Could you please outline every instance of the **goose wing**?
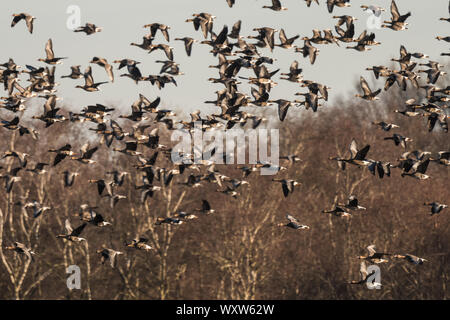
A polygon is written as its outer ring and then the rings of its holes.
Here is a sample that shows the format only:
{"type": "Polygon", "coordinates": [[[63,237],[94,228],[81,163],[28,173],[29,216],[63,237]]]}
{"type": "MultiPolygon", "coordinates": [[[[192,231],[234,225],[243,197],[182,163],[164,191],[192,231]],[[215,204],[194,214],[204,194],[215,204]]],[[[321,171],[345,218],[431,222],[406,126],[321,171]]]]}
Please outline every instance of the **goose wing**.
{"type": "Polygon", "coordinates": [[[362,90],[363,90],[365,95],[371,95],[372,93],[372,92],[368,85],[366,80],[362,77],[360,77],[360,83],[362,90]]]}
{"type": "Polygon", "coordinates": [[[74,236],[78,237],[86,226],[87,224],[88,223],[84,223],[82,224],[72,231],[71,235],[74,236]]]}
{"type": "Polygon", "coordinates": [[[69,219],[66,219],[65,222],[65,228],[67,232],[67,234],[72,234],[73,230],[71,225],[69,219]]]}
{"type": "Polygon", "coordinates": [[[31,16],[27,15],[25,21],[26,19],[26,24],[28,29],[31,34],[33,33],[33,18],[31,16]]]}
{"type": "Polygon", "coordinates": [[[358,151],[355,157],[356,160],[364,160],[367,154],[370,149],[370,145],[366,145],[365,147],[358,151]]]}
{"type": "Polygon", "coordinates": [[[373,256],[376,252],[376,246],[374,245],[369,245],[367,248],[367,249],[369,253],[369,257],[373,256]]]}
{"type": "Polygon", "coordinates": [[[400,16],[400,14],[399,14],[397,6],[394,0],[393,0],[391,4],[390,10],[391,10],[392,17],[392,21],[397,21],[400,16]]]}
{"type": "Polygon", "coordinates": [[[45,49],[47,58],[49,60],[54,59],[54,54],[53,50],[52,39],[49,39],[47,42],[45,49]]]}
{"type": "Polygon", "coordinates": [[[351,158],[355,158],[358,152],[356,140],[354,139],[353,138],[350,144],[349,149],[351,154],[351,158]]]}

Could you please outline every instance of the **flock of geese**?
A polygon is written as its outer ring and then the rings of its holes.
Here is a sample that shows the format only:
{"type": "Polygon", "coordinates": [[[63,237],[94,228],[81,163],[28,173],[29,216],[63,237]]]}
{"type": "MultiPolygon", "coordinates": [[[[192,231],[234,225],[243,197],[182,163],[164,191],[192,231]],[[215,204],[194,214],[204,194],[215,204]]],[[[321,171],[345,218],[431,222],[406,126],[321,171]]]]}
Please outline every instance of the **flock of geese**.
{"type": "MultiPolygon", "coordinates": [[[[95,165],[94,155],[104,145],[107,149],[116,141],[124,147],[111,149],[126,155],[142,175],[142,184],[134,187],[141,192],[141,201],[145,202],[164,186],[171,184],[177,175],[187,175],[186,182],[176,182],[186,188],[197,188],[207,183],[219,185],[217,191],[234,198],[238,197],[242,186],[249,183],[243,179],[262,168],[275,168],[280,173],[288,168],[267,163],[236,167],[242,171],[242,177],[229,177],[219,172],[211,161],[205,159],[202,164],[188,164],[176,165],[172,168],[161,168],[155,165],[159,155],[170,155],[170,147],[160,144],[157,123],[163,123],[168,129],[181,128],[191,131],[196,121],[201,121],[203,130],[249,125],[255,129],[267,119],[241,110],[245,106],[265,107],[276,104],[280,121],[284,121],[291,106],[304,107],[317,113],[321,100],[328,101],[329,86],[304,79],[298,61],[293,61],[287,73],[280,73],[280,80],[296,83],[308,91],[295,93],[303,100],[270,99],[271,89],[278,84],[273,79],[280,69],[269,70],[274,59],[263,55],[259,49],[268,48],[271,52],[277,47],[287,50],[292,49],[314,64],[320,51],[315,45],[350,44],[346,48],[363,52],[380,43],[375,40],[375,34],[365,31],[355,38],[355,17],[346,15],[336,16],[335,35],[331,29],[312,31],[312,37],[296,35],[288,38],[286,31],[265,27],[252,29],[256,34],[245,37],[241,35],[241,21],[236,22],[230,31],[226,24],[217,35],[213,27],[216,16],[203,12],[194,14],[185,21],[193,24],[195,30],[201,30],[204,40],[178,36],[174,41],[184,41],[186,56],[191,56],[194,44],[208,45],[213,55],[218,58],[218,65],[208,67],[218,69],[218,77],[207,80],[224,85],[214,101],[205,101],[220,108],[222,113],[202,116],[198,110],[191,114],[191,121],[174,120],[174,111],[158,108],[161,98],[152,101],[141,94],[131,106],[131,113],[119,117],[133,123],[131,132],[124,130],[115,119],[106,119],[114,109],[101,104],[89,105],[78,113],[62,114],[58,105],[55,70],[67,57],[55,57],[52,38],[45,44],[45,58],[38,59],[44,66],[27,65],[23,68],[17,65],[12,58],[0,65],[0,79],[8,96],[1,98],[0,107],[12,113],[12,120],[2,119],[0,125],[5,130],[18,131],[21,136],[29,134],[35,140],[39,139],[39,132],[34,128],[24,125],[18,115],[26,109],[25,102],[32,98],[44,99],[43,113],[32,117],[43,122],[47,128],[57,123],[86,122],[96,125],[89,129],[99,136],[100,142],[96,147],[86,143],[78,152],[69,144],[53,147],[47,151],[54,155],[53,161],[37,162],[32,169],[27,164],[32,155],[16,150],[5,151],[1,159],[12,157],[17,160],[17,166],[7,172],[1,172],[7,194],[22,178],[19,173],[27,171],[37,175],[47,174],[63,161],[75,161],[82,165],[95,165]],[[241,79],[247,80],[251,87],[251,96],[239,91],[241,79]],[[22,74],[28,74],[30,84],[25,88],[18,83],[22,74]],[[253,70],[255,77],[238,76],[242,69],[253,70]],[[147,148],[153,152],[149,158],[143,155],[147,148]],[[207,168],[205,173],[197,174],[201,167],[207,168]],[[294,45],[297,40],[303,41],[303,46],[294,45]],[[278,31],[279,43],[274,39],[278,31]]],[[[444,132],[448,131],[446,110],[450,88],[438,88],[435,84],[445,73],[439,63],[430,60],[426,63],[420,62],[430,57],[423,53],[409,52],[401,45],[399,59],[391,59],[399,64],[396,70],[382,65],[366,68],[374,73],[376,79],[386,78],[384,88],[371,89],[364,77],[359,78],[362,92],[355,96],[368,101],[375,101],[383,90],[387,92],[395,83],[405,91],[409,82],[415,89],[426,91],[426,101],[420,103],[412,99],[405,102],[405,109],[394,111],[405,117],[422,116],[428,118],[428,131],[432,131],[437,123],[444,132]],[[425,74],[426,84],[420,84],[420,73],[425,74]]],[[[145,76],[140,72],[139,62],[129,58],[113,60],[114,68],[106,58],[94,56],[83,73],[80,65],[71,66],[70,74],[60,77],[75,80],[84,79],[84,85],[78,84],[74,86],[87,92],[100,91],[100,86],[114,83],[117,70],[127,70],[119,76],[129,78],[136,83],[147,81],[161,89],[170,84],[177,86],[176,77],[183,74],[174,59],[174,50],[170,45],[169,26],[159,23],[151,23],[143,26],[148,32],[139,44],[132,41],[131,45],[148,52],[162,51],[167,59],[155,61],[162,64],[161,74],[145,76]],[[92,63],[103,69],[110,81],[96,82],[93,77],[92,63]],[[159,32],[167,43],[154,43],[159,32]]],[[[432,158],[431,152],[418,150],[403,152],[396,164],[368,158],[370,144],[359,149],[354,138],[350,145],[350,157],[331,157],[343,171],[349,165],[368,168],[372,174],[382,178],[390,175],[393,168],[401,169],[401,177],[410,177],[422,180],[431,178],[426,174],[430,161],[442,167],[450,167],[450,151],[442,151],[432,158]]],[[[65,233],[57,234],[56,238],[74,242],[87,241],[81,235],[88,224],[101,228],[112,224],[96,208],[82,203],[76,216],[83,222],[73,228],[69,218],[65,222],[65,233]]],[[[107,172],[107,176],[89,180],[97,189],[99,196],[109,198],[112,209],[120,201],[127,201],[127,196],[117,193],[129,172],[115,171],[107,172]]],[[[426,259],[410,254],[396,254],[377,252],[374,245],[369,245],[367,256],[359,256],[363,261],[360,267],[361,279],[349,283],[364,284],[369,276],[365,262],[384,263],[388,255],[415,264],[422,264],[426,259]]],[[[200,207],[192,213],[181,211],[156,219],[155,224],[179,225],[216,212],[205,198],[200,207]]],[[[350,195],[344,204],[335,203],[332,209],[322,211],[338,218],[349,219],[356,211],[365,210],[355,195],[350,195]]],[[[390,8],[391,20],[384,22],[383,27],[398,31],[407,29],[410,12],[402,14],[393,0],[390,8]]],[[[150,252],[154,249],[147,238],[138,236],[125,242],[126,247],[150,252]]],[[[5,248],[24,255],[32,260],[35,253],[32,246],[9,239],[12,245],[5,248]]],[[[104,247],[97,250],[103,264],[108,260],[113,268],[121,251],[104,247]]],[[[273,178],[273,182],[280,184],[284,197],[289,197],[300,182],[290,179],[273,178]]],[[[12,28],[24,20],[29,32],[33,34],[35,17],[26,13],[13,14],[12,28]]],[[[42,218],[51,207],[33,200],[23,206],[32,209],[34,218],[42,218]]],[[[280,222],[278,226],[301,230],[310,229],[291,214],[286,214],[287,223],[280,222]]],[[[104,30],[94,24],[88,23],[74,30],[90,36],[104,30]]],[[[411,138],[395,133],[385,138],[406,149],[411,138]]],[[[77,172],[66,170],[63,174],[64,187],[71,188],[76,182],[77,172]]],[[[336,8],[350,7],[350,0],[327,0],[329,14],[336,8]]],[[[396,124],[377,120],[374,125],[387,132],[398,129],[396,124]]],[[[431,215],[439,214],[447,205],[436,202],[425,202],[431,209],[431,215]]],[[[279,157],[291,167],[301,160],[295,153],[279,157]]],[[[276,11],[288,10],[277,0],[271,0],[272,4],[262,7],[276,11]]],[[[384,8],[362,5],[362,10],[368,10],[379,16],[384,8]]],[[[437,36],[437,40],[450,42],[450,37],[437,36]]],[[[228,6],[233,7],[235,0],[227,0],[228,6]]],[[[309,8],[313,1],[305,0],[309,8]]],[[[441,18],[448,23],[450,18],[441,18]]]]}

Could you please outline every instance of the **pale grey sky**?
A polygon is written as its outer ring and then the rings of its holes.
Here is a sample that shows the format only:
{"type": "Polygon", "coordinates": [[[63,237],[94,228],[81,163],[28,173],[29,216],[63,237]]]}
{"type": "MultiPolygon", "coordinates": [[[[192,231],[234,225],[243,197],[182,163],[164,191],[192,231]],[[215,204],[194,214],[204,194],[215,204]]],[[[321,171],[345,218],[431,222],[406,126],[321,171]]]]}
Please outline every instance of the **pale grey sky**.
{"type": "MultiPolygon", "coordinates": [[[[221,89],[222,85],[208,83],[207,78],[218,76],[217,69],[209,69],[208,65],[217,64],[217,59],[209,53],[211,47],[195,43],[191,57],[187,57],[182,42],[172,40],[177,37],[189,36],[203,41],[201,31],[195,32],[192,24],[184,21],[194,13],[207,12],[217,16],[213,27],[217,34],[226,23],[230,28],[237,20],[242,19],[241,35],[255,35],[253,28],[266,26],[278,29],[284,28],[288,37],[298,34],[302,37],[312,35],[312,29],[333,29],[336,21],[326,10],[326,0],[320,0],[320,6],[314,3],[308,9],[304,0],[282,0],[282,5],[288,7],[288,11],[276,12],[261,7],[270,4],[271,0],[237,0],[234,8],[229,8],[225,0],[155,0],[137,1],[39,0],[0,1],[0,34],[3,46],[0,52],[0,60],[3,64],[10,56],[20,65],[30,64],[36,66],[43,65],[36,59],[45,57],[44,47],[47,40],[52,37],[56,57],[70,57],[57,67],[58,94],[67,103],[80,108],[88,104],[103,103],[117,103],[128,106],[142,93],[151,99],[161,96],[165,106],[182,108],[188,112],[197,109],[207,112],[220,111],[216,106],[202,104],[206,100],[215,100],[214,91],[221,89]],[[88,93],[74,87],[78,84],[83,84],[83,80],[59,79],[61,75],[70,74],[70,65],[82,65],[83,71],[93,56],[105,57],[110,63],[114,60],[127,57],[142,62],[139,66],[143,75],[157,74],[161,66],[154,60],[166,60],[163,51],[157,51],[150,54],[139,48],[130,46],[131,42],[139,42],[148,31],[143,25],[159,21],[170,26],[170,44],[174,49],[175,60],[185,74],[177,77],[178,87],[168,85],[160,91],[148,82],[141,82],[137,86],[131,79],[118,77],[123,71],[114,70],[116,82],[102,85],[99,93],[88,93]],[[104,28],[102,32],[89,36],[82,33],[74,33],[65,26],[69,16],[66,12],[69,5],[78,5],[81,10],[81,23],[91,22],[104,28]],[[14,28],[10,28],[12,13],[26,12],[37,17],[33,34],[29,34],[23,21],[14,28]]],[[[434,60],[443,58],[440,53],[449,51],[449,44],[433,39],[438,35],[449,35],[449,24],[438,19],[448,16],[448,0],[396,0],[400,13],[412,12],[412,16],[407,20],[410,24],[409,30],[396,32],[390,29],[368,30],[376,33],[376,40],[383,44],[366,53],[345,49],[346,44],[341,43],[341,48],[334,45],[317,45],[320,50],[316,63],[312,65],[292,49],[275,48],[272,55],[268,49],[260,49],[261,53],[279,59],[269,69],[281,68],[281,72],[287,72],[292,61],[297,59],[304,70],[304,78],[331,86],[330,100],[353,89],[354,80],[363,75],[369,80],[373,77],[365,68],[372,65],[387,64],[390,58],[399,56],[399,48],[402,43],[411,52],[424,52],[434,60]]],[[[366,20],[370,16],[359,7],[363,4],[374,4],[386,8],[387,12],[383,13],[382,18],[390,19],[390,0],[369,1],[351,0],[351,8],[335,8],[333,15],[352,15],[360,19],[356,23],[356,36],[366,29],[366,20]]],[[[280,79],[275,75],[278,86],[271,91],[271,98],[295,99],[294,93],[302,90],[296,85],[280,79]]],[[[94,81],[107,81],[106,72],[101,68],[92,64],[94,81]]],[[[154,43],[167,43],[159,32],[154,43]]],[[[242,91],[250,94],[249,85],[241,85],[242,91]]],[[[250,71],[244,70],[239,75],[246,76],[251,75],[250,71]]],[[[302,47],[303,41],[297,40],[296,44],[302,47]]]]}

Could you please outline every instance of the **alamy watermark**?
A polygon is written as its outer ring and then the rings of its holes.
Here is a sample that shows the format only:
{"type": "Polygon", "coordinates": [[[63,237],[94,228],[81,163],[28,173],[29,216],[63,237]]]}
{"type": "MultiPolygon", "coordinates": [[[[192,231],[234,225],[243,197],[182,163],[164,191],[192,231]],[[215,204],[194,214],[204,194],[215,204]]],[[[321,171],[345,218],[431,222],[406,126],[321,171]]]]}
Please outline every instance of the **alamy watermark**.
{"type": "Polygon", "coordinates": [[[79,266],[75,265],[71,265],[67,267],[66,272],[66,273],[71,275],[67,278],[66,284],[68,289],[72,290],[75,289],[81,289],[81,271],[79,266]]]}
{"type": "Polygon", "coordinates": [[[376,289],[381,289],[381,271],[379,266],[377,265],[371,265],[367,267],[367,272],[369,275],[366,280],[366,284],[367,288],[371,290],[376,289]]]}
{"type": "Polygon", "coordinates": [[[66,21],[66,27],[71,30],[75,30],[77,28],[81,25],[81,10],[79,6],[77,5],[71,5],[67,7],[66,12],[66,13],[70,15],[66,21]]]}
{"type": "Polygon", "coordinates": [[[171,136],[171,141],[179,141],[172,149],[171,158],[175,164],[256,164],[264,164],[261,168],[261,175],[272,175],[278,173],[279,163],[279,129],[230,129],[226,130],[218,129],[204,130],[201,121],[194,122],[193,130],[180,129],[174,130],[171,136]],[[268,150],[270,141],[270,152],[268,150]]]}

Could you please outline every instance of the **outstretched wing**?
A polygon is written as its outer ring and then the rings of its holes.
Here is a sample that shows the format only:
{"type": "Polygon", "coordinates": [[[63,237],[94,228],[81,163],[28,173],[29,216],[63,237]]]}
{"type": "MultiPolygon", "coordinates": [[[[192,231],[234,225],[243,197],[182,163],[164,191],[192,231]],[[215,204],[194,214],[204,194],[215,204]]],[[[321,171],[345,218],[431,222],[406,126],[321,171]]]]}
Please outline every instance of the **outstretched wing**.
{"type": "Polygon", "coordinates": [[[394,0],[393,0],[391,4],[390,11],[391,9],[392,19],[393,21],[398,20],[398,19],[400,15],[398,11],[397,5],[396,4],[394,0]]]}

